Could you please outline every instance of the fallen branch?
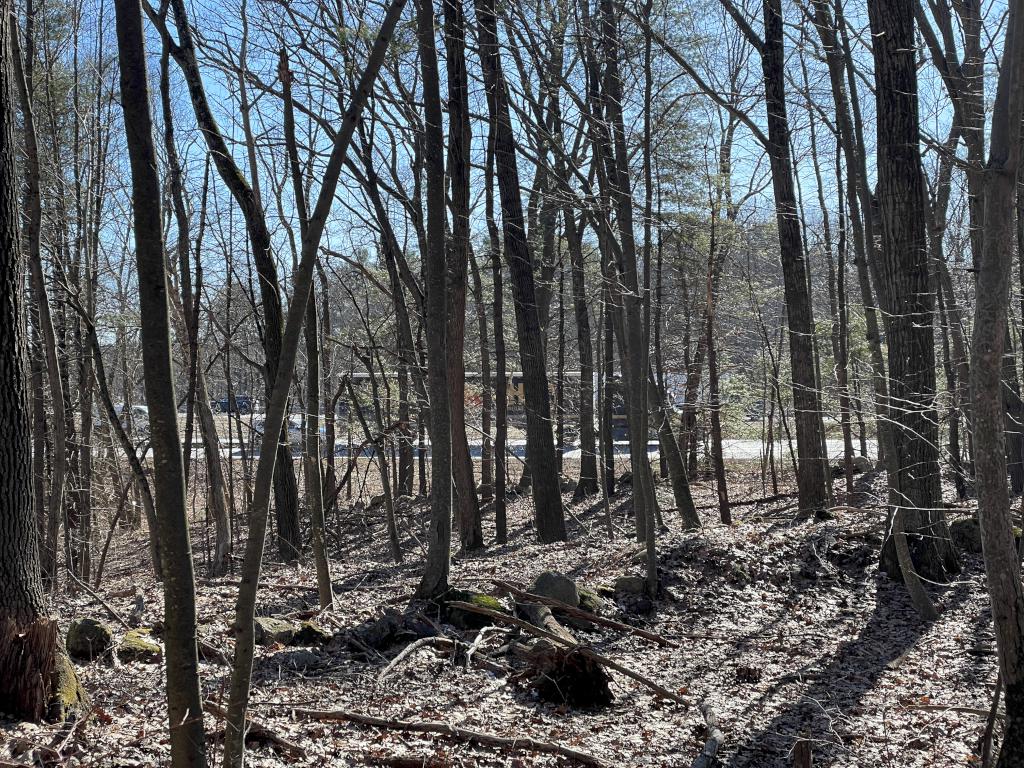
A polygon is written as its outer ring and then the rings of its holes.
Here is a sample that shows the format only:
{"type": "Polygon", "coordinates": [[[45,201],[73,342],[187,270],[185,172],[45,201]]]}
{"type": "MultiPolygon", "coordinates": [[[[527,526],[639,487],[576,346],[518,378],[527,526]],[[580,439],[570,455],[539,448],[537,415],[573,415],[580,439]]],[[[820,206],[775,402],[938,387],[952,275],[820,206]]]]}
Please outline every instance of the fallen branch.
{"type": "MultiPolygon", "coordinates": [[[[304,748],[275,733],[267,726],[247,716],[245,721],[247,729],[246,736],[261,739],[275,745],[283,752],[294,758],[306,757],[306,752],[304,748]]],[[[227,710],[211,700],[206,700],[204,704],[204,710],[219,720],[227,720],[227,710]]]]}
{"type": "Polygon", "coordinates": [[[392,670],[406,658],[420,648],[427,645],[442,646],[449,648],[455,647],[455,641],[445,637],[429,636],[419,639],[409,644],[398,654],[391,660],[378,676],[378,682],[382,681],[390,674],[392,670]]]}
{"type": "Polygon", "coordinates": [[[707,729],[707,736],[703,750],[692,764],[692,768],[709,768],[714,764],[716,755],[725,738],[724,732],[717,726],[717,717],[709,705],[703,703],[700,707],[707,729]]]}
{"type": "Polygon", "coordinates": [[[528,622],[502,613],[461,601],[450,601],[449,606],[484,615],[500,623],[506,623],[520,628],[535,636],[544,638],[562,647],[570,648],[600,664],[615,670],[641,683],[662,697],[683,705],[688,704],[685,700],[652,680],[582,645],[574,645],[560,636],[535,626],[528,622]]]}
{"type": "Polygon", "coordinates": [[[519,589],[507,582],[499,580],[492,580],[494,585],[520,599],[538,603],[556,608],[570,616],[588,621],[595,624],[626,632],[651,641],[663,647],[678,647],[678,644],[654,633],[613,620],[602,617],[580,608],[571,606],[556,599],[538,595],[519,589]]]}
{"type": "Polygon", "coordinates": [[[132,629],[129,624],[114,608],[95,591],[76,576],[70,568],[66,572],[71,579],[79,586],[84,589],[87,593],[103,606],[111,617],[122,625],[126,629],[132,629]]]}
{"type": "Polygon", "coordinates": [[[611,764],[593,755],[558,744],[536,740],[528,737],[519,737],[511,738],[465,729],[442,722],[422,721],[405,721],[388,719],[342,710],[325,711],[304,709],[292,709],[295,715],[319,721],[345,721],[378,728],[408,732],[437,734],[457,741],[474,743],[506,749],[511,749],[559,755],[596,768],[610,768],[611,764]]]}

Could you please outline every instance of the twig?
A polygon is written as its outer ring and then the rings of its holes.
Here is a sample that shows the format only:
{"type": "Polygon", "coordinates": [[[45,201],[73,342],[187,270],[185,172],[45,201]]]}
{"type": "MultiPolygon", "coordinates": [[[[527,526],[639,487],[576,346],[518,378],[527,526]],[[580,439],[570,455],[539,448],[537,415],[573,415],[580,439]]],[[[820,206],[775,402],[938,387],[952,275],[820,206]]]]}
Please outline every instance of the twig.
{"type": "Polygon", "coordinates": [[[596,768],[610,768],[611,764],[593,755],[558,744],[536,740],[528,737],[509,738],[488,733],[469,730],[442,722],[422,721],[405,721],[388,719],[342,710],[325,711],[302,709],[292,709],[293,713],[299,716],[320,721],[346,721],[374,727],[408,732],[437,734],[457,741],[470,742],[506,749],[513,749],[559,755],[596,768]]]}
{"type": "Polygon", "coordinates": [[[661,697],[686,705],[686,700],[646,677],[582,645],[576,645],[557,635],[540,628],[526,621],[469,603],[458,601],[451,601],[448,605],[453,607],[487,616],[496,621],[516,626],[534,635],[548,640],[560,646],[572,649],[600,664],[615,670],[645,685],[661,697]]]}
{"type": "Polygon", "coordinates": [[[663,647],[677,647],[679,645],[657,634],[610,619],[599,616],[580,608],[571,606],[556,599],[538,595],[519,589],[507,582],[493,579],[492,583],[500,589],[507,591],[515,597],[556,608],[571,616],[582,619],[598,625],[604,626],[626,632],[651,641],[663,647]]]}
{"type": "MultiPolygon", "coordinates": [[[[262,739],[275,745],[294,758],[307,756],[304,748],[276,734],[265,725],[247,716],[246,718],[247,736],[262,739]]],[[[227,720],[227,712],[223,707],[208,699],[204,704],[204,710],[219,720],[227,720]]]]}

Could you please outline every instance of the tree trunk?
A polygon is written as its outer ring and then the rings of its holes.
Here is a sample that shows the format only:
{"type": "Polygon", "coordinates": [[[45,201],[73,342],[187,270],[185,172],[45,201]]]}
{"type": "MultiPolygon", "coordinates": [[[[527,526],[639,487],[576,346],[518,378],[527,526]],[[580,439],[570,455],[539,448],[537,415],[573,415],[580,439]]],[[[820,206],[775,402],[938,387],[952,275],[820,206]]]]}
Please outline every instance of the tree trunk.
{"type": "Polygon", "coordinates": [[[556,465],[549,392],[542,334],[539,319],[532,257],[526,240],[513,128],[508,101],[508,93],[501,62],[494,0],[475,0],[479,28],[478,33],[481,60],[488,97],[488,108],[494,136],[494,150],[504,233],[504,255],[510,271],[526,399],[527,431],[527,452],[533,478],[536,530],[541,541],[547,543],[566,539],[565,519],[556,465]]]}
{"type": "Polygon", "coordinates": [[[898,517],[902,517],[916,571],[930,581],[944,581],[958,566],[941,507],[942,500],[938,459],[938,428],[934,402],[936,385],[933,322],[934,308],[926,236],[926,196],[920,163],[916,65],[913,54],[914,21],[912,0],[890,3],[873,0],[868,4],[875,41],[874,50],[878,131],[879,174],[878,195],[881,213],[883,243],[881,263],[883,279],[879,293],[886,316],[891,401],[901,406],[890,409],[891,449],[887,458],[891,530],[883,547],[883,566],[892,578],[901,575],[909,584],[917,575],[901,570],[894,535],[899,533],[898,517]]]}
{"type": "Polygon", "coordinates": [[[448,176],[450,180],[452,221],[450,258],[447,267],[447,354],[455,512],[459,527],[462,551],[473,551],[484,547],[480,509],[476,491],[473,464],[468,445],[465,406],[465,366],[464,355],[467,279],[470,242],[470,166],[471,134],[469,118],[468,85],[465,55],[465,22],[462,0],[443,0],[443,17],[448,86],[449,129],[448,134],[448,176]]]}
{"type": "Polygon", "coordinates": [[[1021,122],[1024,109],[1024,15],[1017,4],[1010,5],[1005,44],[993,112],[990,154],[985,172],[984,201],[985,240],[977,280],[977,299],[972,345],[972,390],[974,401],[975,454],[979,521],[1002,680],[1005,687],[1006,722],[997,768],[1017,768],[1024,765],[1024,594],[1008,493],[1001,377],[1009,299],[1009,287],[1015,231],[1014,226],[1017,175],[1020,163],[1021,122]]]}
{"type": "Polygon", "coordinates": [[[438,67],[435,39],[435,21],[432,0],[417,0],[417,28],[425,117],[426,224],[427,250],[423,256],[425,300],[424,324],[427,344],[427,373],[430,402],[431,478],[431,519],[427,560],[417,593],[421,598],[435,597],[447,591],[451,552],[452,460],[450,393],[447,359],[448,313],[445,239],[444,145],[438,67]]]}
{"type": "Polygon", "coordinates": [[[149,99],[141,7],[138,0],[116,0],[116,9],[122,107],[132,176],[132,198],[141,323],[141,343],[154,467],[154,481],[159,531],[165,554],[165,584],[164,589],[166,684],[172,761],[175,766],[206,766],[205,741],[198,662],[195,581],[186,509],[184,470],[174,394],[167,278],[165,267],[161,206],[161,191],[149,99]]]}
{"type": "Polygon", "coordinates": [[[827,457],[822,456],[823,428],[813,347],[814,331],[813,312],[808,288],[807,271],[795,192],[785,91],[785,57],[781,0],[763,0],[765,34],[761,53],[768,118],[768,149],[774,193],[787,314],[799,467],[797,474],[799,505],[803,513],[813,513],[827,508],[830,488],[827,457]]]}
{"type": "Polygon", "coordinates": [[[23,258],[20,244],[16,162],[20,149],[14,130],[16,123],[12,37],[15,16],[11,1],[0,2],[0,432],[5,436],[0,445],[0,558],[0,696],[9,714],[38,722],[44,715],[60,720],[87,711],[89,705],[66,653],[55,621],[49,617],[42,584],[36,522],[33,504],[33,475],[28,390],[29,370],[23,295],[23,258]]]}

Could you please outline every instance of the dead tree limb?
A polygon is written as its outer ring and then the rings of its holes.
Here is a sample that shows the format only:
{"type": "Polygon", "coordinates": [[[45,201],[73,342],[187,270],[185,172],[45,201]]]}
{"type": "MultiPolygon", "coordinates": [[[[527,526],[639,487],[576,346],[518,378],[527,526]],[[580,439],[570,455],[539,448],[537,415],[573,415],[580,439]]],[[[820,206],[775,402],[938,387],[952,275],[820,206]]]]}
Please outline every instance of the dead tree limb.
{"type": "Polygon", "coordinates": [[[376,717],[344,710],[322,711],[296,708],[292,710],[295,715],[319,721],[345,721],[378,728],[408,732],[437,734],[457,741],[475,743],[505,749],[511,749],[559,755],[596,768],[610,768],[612,764],[588,753],[550,742],[541,741],[527,737],[506,737],[457,727],[443,722],[421,721],[403,721],[376,717]]]}
{"type": "Polygon", "coordinates": [[[495,621],[516,626],[535,636],[549,640],[559,646],[573,649],[603,666],[613,669],[641,683],[652,690],[658,696],[684,705],[688,703],[681,697],[646,677],[582,645],[574,646],[562,637],[535,626],[529,622],[469,603],[453,601],[447,604],[453,607],[487,616],[495,621]]]}
{"type": "Polygon", "coordinates": [[[535,602],[555,608],[572,617],[582,619],[592,623],[625,632],[651,641],[663,647],[677,647],[679,645],[657,634],[610,619],[599,616],[580,608],[571,606],[556,599],[538,595],[520,589],[507,582],[499,580],[491,580],[494,585],[521,600],[535,602]]]}

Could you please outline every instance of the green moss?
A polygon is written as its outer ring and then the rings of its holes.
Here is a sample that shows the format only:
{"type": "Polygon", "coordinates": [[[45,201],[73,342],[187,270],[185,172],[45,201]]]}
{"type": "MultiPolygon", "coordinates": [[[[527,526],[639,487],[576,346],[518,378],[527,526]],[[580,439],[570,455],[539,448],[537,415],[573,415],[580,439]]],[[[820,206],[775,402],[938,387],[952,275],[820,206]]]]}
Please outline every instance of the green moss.
{"type": "Polygon", "coordinates": [[[448,605],[452,602],[463,602],[507,615],[508,611],[498,598],[481,593],[453,588],[440,597],[437,602],[442,613],[450,623],[462,629],[478,629],[494,623],[490,617],[448,605]]]}
{"type": "Polygon", "coordinates": [[[55,651],[51,696],[47,712],[47,718],[54,722],[63,722],[71,718],[86,714],[91,708],[89,698],[78,678],[72,662],[64,650],[58,647],[55,651]]]}
{"type": "Polygon", "coordinates": [[[584,610],[594,614],[599,614],[602,608],[604,601],[598,593],[592,590],[585,588],[580,588],[579,591],[580,602],[579,607],[584,610]]]}
{"type": "Polygon", "coordinates": [[[162,649],[158,644],[148,639],[151,633],[149,629],[133,629],[128,632],[118,647],[118,652],[120,659],[128,661],[153,662],[159,661],[162,655],[162,649]]]}

